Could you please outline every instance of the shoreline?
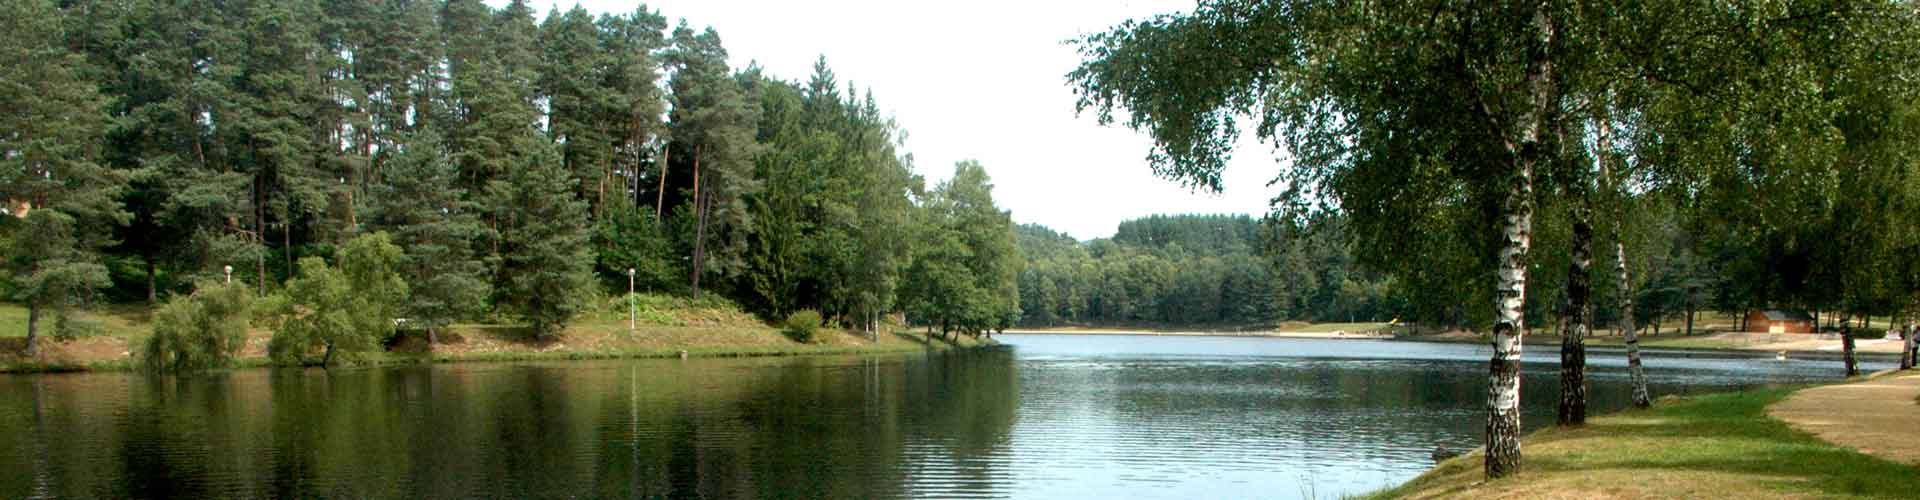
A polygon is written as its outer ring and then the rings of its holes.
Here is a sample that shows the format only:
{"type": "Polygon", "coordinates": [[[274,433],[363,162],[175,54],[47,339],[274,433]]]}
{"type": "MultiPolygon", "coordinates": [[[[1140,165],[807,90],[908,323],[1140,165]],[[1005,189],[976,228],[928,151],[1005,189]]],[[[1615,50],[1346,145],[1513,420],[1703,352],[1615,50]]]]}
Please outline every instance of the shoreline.
{"type": "MultiPolygon", "coordinates": [[[[1641,352],[1679,353],[1685,355],[1711,354],[1746,355],[1757,357],[1784,355],[1791,359],[1804,359],[1837,361],[1844,358],[1844,352],[1839,349],[1840,341],[1833,339],[1831,349],[1809,349],[1802,347],[1783,348],[1765,345],[1663,345],[1662,341],[1693,341],[1703,343],[1713,342],[1708,335],[1697,335],[1690,337],[1661,336],[1650,338],[1655,342],[1646,342],[1650,337],[1642,337],[1641,352]]],[[[1471,337],[1427,335],[1418,337],[1393,337],[1393,341],[1463,344],[1486,344],[1489,340],[1471,337]]],[[[1625,351],[1625,346],[1618,336],[1593,336],[1588,338],[1585,345],[1588,350],[1625,351]]],[[[1897,362],[1900,355],[1898,350],[1868,349],[1869,345],[1857,345],[1855,355],[1857,359],[1889,360],[1897,362]]],[[[1557,336],[1541,335],[1545,340],[1534,341],[1535,336],[1529,336],[1524,346],[1532,348],[1551,348],[1556,352],[1560,344],[1557,336]]],[[[1900,341],[1890,341],[1889,344],[1898,345],[1900,341]]]]}
{"type": "MultiPolygon", "coordinates": [[[[1874,497],[1893,492],[1911,493],[1920,483],[1912,472],[1919,464],[1881,455],[1883,450],[1861,448],[1821,438],[1807,428],[1808,423],[1781,418],[1780,412],[1811,391],[1920,377],[1914,370],[1891,369],[1824,384],[1764,388],[1691,396],[1663,396],[1647,409],[1628,408],[1617,412],[1590,416],[1585,426],[1551,426],[1533,430],[1521,438],[1527,467],[1513,476],[1488,481],[1484,476],[1481,448],[1437,463],[1429,470],[1399,484],[1348,498],[1469,498],[1688,497],[1861,496],[1874,497]]],[[[1903,407],[1908,400],[1880,402],[1903,407]]],[[[1850,388],[1841,393],[1860,393],[1850,388]]]]}
{"type": "MultiPolygon", "coordinates": [[[[571,349],[564,346],[564,339],[554,342],[560,347],[493,350],[489,351],[382,352],[362,354],[358,359],[337,363],[336,368],[350,368],[427,364],[644,359],[742,358],[818,356],[873,354],[900,354],[995,348],[1003,346],[991,338],[974,339],[963,336],[953,342],[904,332],[894,332],[889,339],[873,342],[851,333],[840,332],[861,343],[799,343],[752,345],[697,344],[601,349],[571,349]]],[[[54,362],[18,361],[0,364],[0,375],[109,372],[132,372],[141,370],[141,365],[130,355],[107,359],[84,361],[63,360],[54,362]]],[[[209,371],[271,368],[307,368],[279,366],[263,355],[236,357],[230,366],[209,371]]],[[[785,337],[771,329],[757,334],[785,337]]]]}
{"type": "MultiPolygon", "coordinates": [[[[1488,340],[1471,336],[1442,334],[1415,336],[1397,336],[1383,333],[1276,331],[1207,331],[1134,329],[1122,328],[1100,329],[1095,328],[1079,329],[1042,328],[1038,329],[1009,329],[1003,333],[1027,335],[1074,336],[1078,335],[1261,338],[1352,340],[1369,340],[1445,344],[1486,344],[1488,340]]],[[[1762,345],[1661,345],[1660,341],[1685,341],[1703,343],[1715,342],[1709,334],[1687,337],[1663,336],[1642,338],[1655,341],[1642,343],[1642,351],[1676,353],[1687,356],[1706,354],[1745,355],[1756,357],[1784,355],[1791,359],[1842,360],[1845,354],[1838,349],[1839,340],[1832,340],[1833,348],[1823,349],[1790,348],[1784,349],[1762,345]]],[[[1625,347],[1618,336],[1591,336],[1586,343],[1587,350],[1624,351],[1625,347]]],[[[1867,348],[1877,344],[1866,344],[1862,341],[1855,354],[1857,359],[1898,360],[1899,352],[1867,348]]],[[[1526,347],[1553,348],[1559,346],[1558,337],[1547,334],[1528,335],[1526,347]]],[[[1899,341],[1893,340],[1884,344],[1897,348],[1899,341]]],[[[1824,339],[1802,339],[1794,342],[1820,341],[1824,339]]]]}

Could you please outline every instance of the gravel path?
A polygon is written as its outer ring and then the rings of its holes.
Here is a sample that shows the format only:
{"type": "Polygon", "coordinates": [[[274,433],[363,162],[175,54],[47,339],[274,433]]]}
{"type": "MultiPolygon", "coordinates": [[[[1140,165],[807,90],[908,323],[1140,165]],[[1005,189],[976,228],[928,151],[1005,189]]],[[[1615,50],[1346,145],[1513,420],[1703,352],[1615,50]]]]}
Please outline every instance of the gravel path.
{"type": "Polygon", "coordinates": [[[1884,376],[1864,382],[1816,387],[1800,391],[1769,408],[1770,415],[1829,442],[1857,450],[1863,453],[1906,464],[1920,465],[1920,399],[1920,373],[1908,373],[1884,376]]]}

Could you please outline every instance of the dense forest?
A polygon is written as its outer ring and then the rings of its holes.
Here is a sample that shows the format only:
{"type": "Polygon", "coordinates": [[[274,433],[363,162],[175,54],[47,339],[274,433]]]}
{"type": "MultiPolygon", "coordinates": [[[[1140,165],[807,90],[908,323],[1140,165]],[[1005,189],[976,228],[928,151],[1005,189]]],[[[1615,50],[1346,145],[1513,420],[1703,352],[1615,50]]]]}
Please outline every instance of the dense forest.
{"type": "MultiPolygon", "coordinates": [[[[1484,328],[1484,310],[1466,307],[1457,294],[1473,295],[1475,261],[1411,257],[1355,248],[1345,219],[1336,213],[1296,224],[1242,215],[1158,215],[1122,222],[1114,236],[1082,242],[1042,226],[1025,223],[1015,229],[1027,265],[1018,276],[1022,326],[1121,325],[1268,327],[1279,321],[1349,322],[1398,320],[1419,323],[1422,328],[1484,328]],[[1419,289],[1404,285],[1408,279],[1425,280],[1419,289]],[[1408,262],[1422,263],[1419,269],[1406,268],[1408,262]]],[[[1742,255],[1690,231],[1681,208],[1670,197],[1655,193],[1632,199],[1642,218],[1625,228],[1624,249],[1642,271],[1629,277],[1635,324],[1647,327],[1681,326],[1699,311],[1737,311],[1780,304],[1754,298],[1770,283],[1727,279],[1720,268],[1740,265],[1742,255]]],[[[1534,279],[1539,292],[1526,299],[1527,316],[1538,324],[1553,324],[1566,293],[1565,270],[1544,266],[1534,279]]],[[[1617,275],[1605,273],[1592,277],[1595,321],[1614,324],[1624,312],[1617,275]]],[[[1542,218],[1535,234],[1536,260],[1565,259],[1568,228],[1558,218],[1542,218]]],[[[1618,257],[1611,253],[1598,256],[1601,268],[1612,268],[1618,257]]],[[[1402,238],[1419,237],[1403,231],[1402,238]]]]}
{"type": "Polygon", "coordinates": [[[1314,228],[1277,229],[1247,215],[1158,215],[1121,222],[1114,236],[1083,243],[1038,225],[1022,225],[1016,230],[1027,264],[1019,277],[1023,326],[1050,326],[1070,324],[1111,325],[1143,324],[1172,325],[1262,326],[1280,320],[1349,321],[1386,321],[1405,310],[1399,291],[1389,279],[1364,271],[1354,262],[1336,219],[1314,228]]]}
{"type": "Polygon", "coordinates": [[[199,1],[5,1],[0,46],[0,197],[8,201],[0,232],[7,239],[6,296],[29,306],[29,339],[46,316],[56,334],[67,330],[66,310],[104,301],[161,303],[171,296],[207,295],[194,302],[202,313],[239,299],[199,289],[243,287],[281,302],[285,330],[384,329],[326,313],[384,307],[428,330],[455,321],[486,320],[527,324],[541,335],[560,329],[582,304],[627,291],[629,277],[640,291],[722,296],[771,319],[807,309],[846,326],[870,329],[893,310],[945,331],[979,333],[1017,320],[1015,277],[1020,261],[1008,213],[995,205],[986,171],[963,161],[948,180],[929,187],[901,148],[905,135],[869,93],[838,81],[823,57],[803,82],[730,66],[720,35],[641,7],[628,14],[595,16],[578,7],[541,16],[520,0],[495,9],[477,0],[199,1]]]}

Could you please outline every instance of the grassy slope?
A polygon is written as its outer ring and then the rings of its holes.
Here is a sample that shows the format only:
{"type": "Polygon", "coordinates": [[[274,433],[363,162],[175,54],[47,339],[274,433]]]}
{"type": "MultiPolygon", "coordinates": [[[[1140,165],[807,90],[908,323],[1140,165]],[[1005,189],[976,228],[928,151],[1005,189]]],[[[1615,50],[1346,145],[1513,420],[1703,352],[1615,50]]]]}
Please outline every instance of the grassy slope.
{"type": "MultiPolygon", "coordinates": [[[[365,354],[355,361],[367,363],[388,363],[673,357],[684,351],[690,356],[765,356],[842,353],[907,352],[977,346],[985,342],[964,338],[950,342],[904,331],[880,335],[877,340],[839,329],[822,329],[813,344],[799,343],[727,303],[695,302],[673,297],[645,296],[638,302],[636,329],[628,331],[628,311],[624,303],[605,303],[581,315],[556,337],[537,341],[530,338],[525,328],[509,325],[465,324],[450,326],[430,354],[419,335],[411,335],[388,352],[365,354]]],[[[134,305],[116,306],[80,313],[78,318],[91,325],[87,333],[70,341],[43,340],[43,355],[33,359],[22,357],[26,310],[17,304],[0,303],[0,372],[98,370],[126,369],[134,366],[130,355],[150,334],[146,307],[134,305]]],[[[266,366],[265,347],[272,333],[259,329],[251,332],[235,364],[242,366],[266,366]]]]}
{"type": "Polygon", "coordinates": [[[1501,498],[1749,498],[1807,497],[1836,498],[1910,498],[1920,490],[1920,470],[1825,443],[1764,414],[1766,406],[1785,397],[1792,389],[1773,389],[1661,400],[1654,408],[1595,418],[1583,428],[1549,428],[1524,438],[1525,468],[1520,475],[1485,483],[1479,453],[1451,459],[1404,485],[1372,494],[1368,498],[1496,497],[1501,498]]]}

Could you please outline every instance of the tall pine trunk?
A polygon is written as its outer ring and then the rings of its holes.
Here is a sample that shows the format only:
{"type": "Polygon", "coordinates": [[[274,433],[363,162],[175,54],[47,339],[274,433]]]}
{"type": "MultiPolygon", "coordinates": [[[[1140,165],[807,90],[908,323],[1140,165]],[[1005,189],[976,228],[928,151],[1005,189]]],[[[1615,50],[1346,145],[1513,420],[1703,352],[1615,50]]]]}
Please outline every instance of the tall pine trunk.
{"type": "Polygon", "coordinates": [[[264,204],[265,200],[264,187],[256,174],[253,181],[254,193],[254,240],[260,247],[256,252],[256,264],[258,293],[262,296],[266,296],[266,287],[267,281],[264,260],[267,252],[264,240],[264,204]]]}
{"type": "Polygon", "coordinates": [[[1620,238],[1616,236],[1615,248],[1617,257],[1616,272],[1621,303],[1620,310],[1620,326],[1625,337],[1624,342],[1626,347],[1632,391],[1632,401],[1637,408],[1646,408],[1651,406],[1651,398],[1639,350],[1637,329],[1634,323],[1634,305],[1631,285],[1627,262],[1628,258],[1620,238]]]}
{"type": "MultiPolygon", "coordinates": [[[[286,267],[286,271],[290,276],[294,271],[294,264],[290,233],[291,227],[290,215],[282,218],[281,222],[283,227],[283,251],[286,267]]],[[[291,209],[287,212],[291,213],[291,209]]]]}
{"type": "Polygon", "coordinates": [[[1578,207],[1572,229],[1566,308],[1563,314],[1564,327],[1562,331],[1561,362],[1561,395],[1557,413],[1557,423],[1561,425],[1582,425],[1586,416],[1587,389],[1585,381],[1586,356],[1584,342],[1591,329],[1590,302],[1592,253],[1591,252],[1592,230],[1589,221],[1590,209],[1578,207]]]}
{"type": "Polygon", "coordinates": [[[663,214],[664,198],[670,155],[670,146],[664,145],[661,149],[659,182],[657,192],[655,221],[659,222],[663,214]]]}
{"type": "Polygon", "coordinates": [[[694,160],[693,180],[694,205],[696,213],[696,230],[691,267],[692,267],[690,280],[693,292],[692,297],[697,300],[701,298],[701,292],[700,280],[703,273],[705,237],[707,219],[706,200],[710,197],[702,195],[702,187],[700,181],[701,168],[699,150],[696,145],[694,160]]]}

